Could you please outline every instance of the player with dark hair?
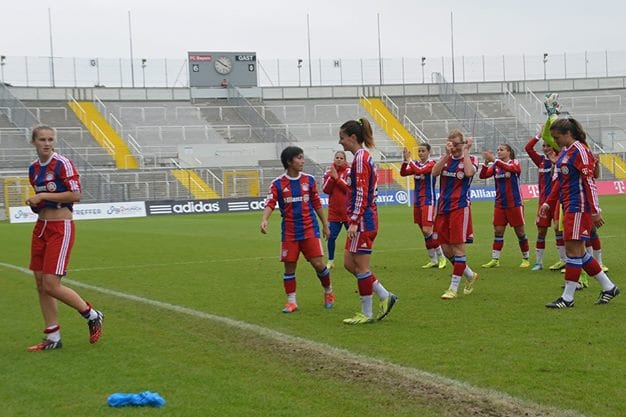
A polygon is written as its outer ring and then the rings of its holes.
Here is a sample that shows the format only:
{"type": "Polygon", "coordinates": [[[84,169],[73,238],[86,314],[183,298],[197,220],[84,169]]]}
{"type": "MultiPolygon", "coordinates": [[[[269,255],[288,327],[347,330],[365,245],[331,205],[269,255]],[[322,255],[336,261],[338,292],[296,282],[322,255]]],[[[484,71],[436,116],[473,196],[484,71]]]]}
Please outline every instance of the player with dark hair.
{"type": "Polygon", "coordinates": [[[435,185],[436,179],[432,174],[432,169],[436,162],[430,158],[431,145],[427,143],[423,143],[418,146],[418,154],[419,160],[412,160],[410,151],[406,148],[403,149],[403,161],[400,172],[401,176],[407,176],[412,175],[414,179],[414,193],[413,216],[414,223],[418,225],[424,238],[426,247],[430,260],[428,263],[422,266],[423,269],[437,267],[442,270],[446,265],[446,258],[443,253],[436,234],[433,229],[436,211],[436,194],[435,185]]]}
{"type": "Polygon", "coordinates": [[[432,170],[432,176],[440,176],[440,193],[435,226],[444,254],[453,264],[453,269],[450,286],[440,297],[445,300],[457,298],[459,284],[463,275],[467,280],[463,291],[467,296],[473,292],[475,283],[479,277],[467,264],[465,245],[473,237],[473,232],[471,216],[470,187],[473,177],[477,170],[478,161],[469,153],[472,143],[471,138],[465,139],[463,133],[458,129],[452,129],[449,134],[446,146],[446,153],[437,161],[432,170]]]}
{"type": "Polygon", "coordinates": [[[378,229],[378,216],[376,203],[377,183],[376,169],[372,156],[368,150],[374,147],[374,140],[371,126],[368,120],[362,117],[357,120],[350,120],[342,125],[339,132],[339,142],[345,150],[351,152],[354,156],[350,173],[350,182],[351,190],[348,213],[349,221],[348,235],[344,252],[344,267],[357,278],[358,289],[361,301],[361,311],[356,313],[353,317],[342,320],[346,324],[355,325],[369,323],[385,318],[389,313],[397,301],[397,297],[386,289],[376,278],[371,270],[370,261],[373,245],[378,229]],[[373,291],[377,294],[380,299],[378,315],[374,316],[372,301],[373,291]]]}
{"type": "Polygon", "coordinates": [[[57,300],[75,309],[87,320],[90,343],[95,344],[101,337],[103,314],[95,309],[74,290],[62,284],[61,279],[66,273],[75,237],[75,227],[72,219],[73,204],[80,201],[81,193],[79,174],[71,160],[54,151],[55,130],[48,126],[38,126],[32,130],[31,141],[36,150],[37,158],[29,167],[29,180],[35,191],[35,195],[27,199],[26,203],[38,216],[32,235],[30,267],[34,274],[42,313],[45,325],[44,331],[45,337],[42,342],[28,348],[29,352],[57,349],[62,348],[58,311],[57,300]]]}
{"type": "Polygon", "coordinates": [[[522,261],[519,268],[529,268],[529,246],[524,227],[524,210],[520,184],[521,165],[519,161],[515,159],[515,153],[509,144],[500,144],[497,149],[497,159],[490,149],[483,153],[484,159],[479,176],[480,180],[494,177],[496,193],[493,218],[494,234],[494,240],[492,246],[492,259],[487,263],[482,265],[483,268],[499,267],[499,259],[504,243],[504,235],[507,224],[513,228],[518,239],[520,249],[522,253],[522,261]]]}
{"type": "Polygon", "coordinates": [[[280,260],[284,263],[283,286],[288,299],[282,311],[286,313],[294,313],[298,308],[296,294],[296,271],[299,255],[301,252],[314,268],[324,291],[324,308],[333,308],[335,297],[332,289],[330,272],[323,260],[323,249],[320,237],[320,229],[315,215],[317,215],[322,223],[322,233],[326,239],[329,235],[329,230],[317,189],[315,178],[303,172],[305,159],[303,149],[290,145],[281,152],[281,161],[286,172],[272,181],[266,201],[259,230],[264,234],[267,234],[269,218],[277,205],[280,210],[282,219],[281,232],[281,255],[280,260]]]}
{"type": "Polygon", "coordinates": [[[554,309],[574,307],[574,295],[582,270],[598,281],[602,288],[596,304],[606,304],[621,293],[619,289],[609,278],[600,265],[585,249],[585,241],[589,239],[592,226],[600,227],[604,224],[599,203],[594,176],[595,160],[586,143],[586,133],[578,121],[569,117],[556,120],[550,127],[550,132],[556,143],[563,148],[555,164],[554,184],[551,193],[541,207],[540,214],[545,216],[558,199],[562,203],[564,216],[563,226],[567,263],[565,270],[565,284],[562,296],[545,306],[554,309]]]}

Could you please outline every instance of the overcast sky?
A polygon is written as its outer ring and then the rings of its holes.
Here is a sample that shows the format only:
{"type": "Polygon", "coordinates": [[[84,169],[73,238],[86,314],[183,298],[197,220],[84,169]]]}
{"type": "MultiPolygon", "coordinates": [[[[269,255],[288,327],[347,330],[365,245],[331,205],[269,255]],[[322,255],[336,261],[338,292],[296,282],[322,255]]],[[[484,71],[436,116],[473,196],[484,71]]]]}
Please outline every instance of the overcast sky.
{"type": "Polygon", "coordinates": [[[50,56],[48,12],[51,8],[54,55],[60,57],[129,57],[128,10],[132,16],[132,37],[135,57],[185,59],[187,51],[255,51],[260,59],[306,58],[308,53],[306,15],[310,16],[311,58],[374,58],[378,56],[377,17],[379,12],[383,58],[450,55],[450,12],[454,12],[454,36],[455,56],[511,55],[593,51],[618,51],[626,49],[626,26],[623,21],[626,16],[626,2],[619,0],[517,1],[497,0],[312,0],[305,2],[294,0],[212,0],[208,1],[110,0],[99,1],[87,0],[3,0],[0,9],[0,54],[11,56],[50,56]]]}

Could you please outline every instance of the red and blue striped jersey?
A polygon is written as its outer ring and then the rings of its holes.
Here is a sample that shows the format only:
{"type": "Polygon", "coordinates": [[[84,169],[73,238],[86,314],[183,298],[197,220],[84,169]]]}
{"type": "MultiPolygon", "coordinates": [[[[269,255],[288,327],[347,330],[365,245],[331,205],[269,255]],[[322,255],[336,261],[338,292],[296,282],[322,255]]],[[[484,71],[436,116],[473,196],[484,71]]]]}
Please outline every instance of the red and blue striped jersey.
{"type": "MultiPolygon", "coordinates": [[[[69,191],[80,193],[81,189],[79,178],[79,174],[72,161],[64,156],[54,152],[48,161],[42,164],[38,159],[32,162],[29,167],[29,180],[36,194],[44,192],[51,193],[59,193],[69,191]]],[[[30,207],[36,214],[43,208],[57,208],[66,207],[73,211],[73,203],[61,203],[44,200],[36,207],[30,207]]]]}
{"type": "Polygon", "coordinates": [[[377,179],[376,168],[372,157],[367,149],[361,148],[355,154],[350,173],[350,180],[351,192],[348,213],[350,224],[357,224],[359,227],[359,231],[368,231],[377,230],[378,226],[378,221],[376,201],[377,191],[377,179]]]}
{"type": "Polygon", "coordinates": [[[265,205],[273,210],[278,205],[282,216],[281,232],[281,241],[297,241],[312,238],[320,238],[320,231],[315,210],[321,209],[322,205],[317,189],[315,178],[309,174],[301,173],[295,178],[288,177],[286,173],[272,181],[265,205]]]}
{"type": "Polygon", "coordinates": [[[562,149],[555,164],[554,180],[558,181],[556,185],[552,190],[546,202],[549,204],[555,204],[557,199],[561,202],[564,212],[574,213],[581,212],[590,212],[594,215],[600,211],[598,196],[594,177],[595,159],[589,148],[579,141],[575,141],[571,146],[562,149]]]}
{"type": "Polygon", "coordinates": [[[435,185],[436,179],[431,173],[436,161],[429,159],[423,163],[420,161],[413,161],[403,162],[400,171],[401,176],[414,175],[414,205],[419,207],[426,206],[434,206],[436,203],[435,185]]]}
{"type": "Polygon", "coordinates": [[[495,202],[495,207],[500,208],[505,208],[519,207],[523,205],[520,183],[521,166],[518,160],[514,159],[505,162],[501,160],[497,160],[488,167],[483,164],[478,178],[485,179],[493,176],[496,192],[495,202]]]}
{"type": "Polygon", "coordinates": [[[348,222],[348,217],[347,213],[348,205],[348,196],[350,192],[350,187],[348,184],[348,179],[350,175],[350,167],[346,164],[337,169],[338,177],[336,180],[330,174],[330,169],[326,171],[323,180],[323,190],[328,196],[328,221],[335,222],[348,222]]]}
{"type": "MultiPolygon", "coordinates": [[[[463,156],[457,158],[449,157],[442,169],[440,176],[440,191],[438,207],[438,212],[443,213],[448,213],[454,210],[470,206],[470,188],[473,177],[469,177],[465,175],[464,170],[463,156]]],[[[470,156],[471,163],[478,169],[478,162],[475,156],[470,156]]]]}
{"type": "Polygon", "coordinates": [[[535,151],[534,147],[539,140],[535,136],[526,144],[525,149],[533,162],[538,168],[539,205],[543,204],[552,190],[552,180],[554,164],[547,156],[541,155],[535,151]]]}

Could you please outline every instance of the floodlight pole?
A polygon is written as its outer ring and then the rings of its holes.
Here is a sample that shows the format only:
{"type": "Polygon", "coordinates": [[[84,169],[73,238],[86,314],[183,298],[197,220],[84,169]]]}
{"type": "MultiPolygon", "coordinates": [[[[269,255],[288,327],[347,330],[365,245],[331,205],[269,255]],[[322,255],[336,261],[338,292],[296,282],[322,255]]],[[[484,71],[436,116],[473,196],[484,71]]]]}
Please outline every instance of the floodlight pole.
{"type": "Polygon", "coordinates": [[[50,61],[51,77],[52,87],[55,87],[55,82],[54,61],[53,42],[52,31],[52,27],[51,10],[52,9],[48,8],[49,33],[50,53],[50,61]]]}
{"type": "Polygon", "coordinates": [[[128,14],[129,38],[130,49],[130,53],[131,75],[131,85],[134,89],[135,85],[134,70],[134,65],[133,60],[134,62],[133,52],[132,31],[131,17],[131,13],[129,9],[128,14]]]}
{"type": "Polygon", "coordinates": [[[308,56],[309,76],[309,84],[311,88],[312,86],[312,72],[311,51],[311,47],[310,26],[309,15],[307,12],[307,28],[308,48],[308,56]]]}

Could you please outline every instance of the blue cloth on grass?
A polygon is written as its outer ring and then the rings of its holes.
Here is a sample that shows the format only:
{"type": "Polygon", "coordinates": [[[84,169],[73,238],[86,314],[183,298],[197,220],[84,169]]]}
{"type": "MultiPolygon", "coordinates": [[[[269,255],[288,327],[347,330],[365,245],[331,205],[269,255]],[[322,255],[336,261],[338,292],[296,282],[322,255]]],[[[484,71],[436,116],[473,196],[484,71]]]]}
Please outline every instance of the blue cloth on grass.
{"type": "Polygon", "coordinates": [[[115,393],[109,396],[107,400],[109,406],[114,407],[121,407],[130,405],[133,406],[146,406],[161,407],[165,404],[165,400],[161,397],[159,393],[147,391],[139,393],[115,393]]]}

